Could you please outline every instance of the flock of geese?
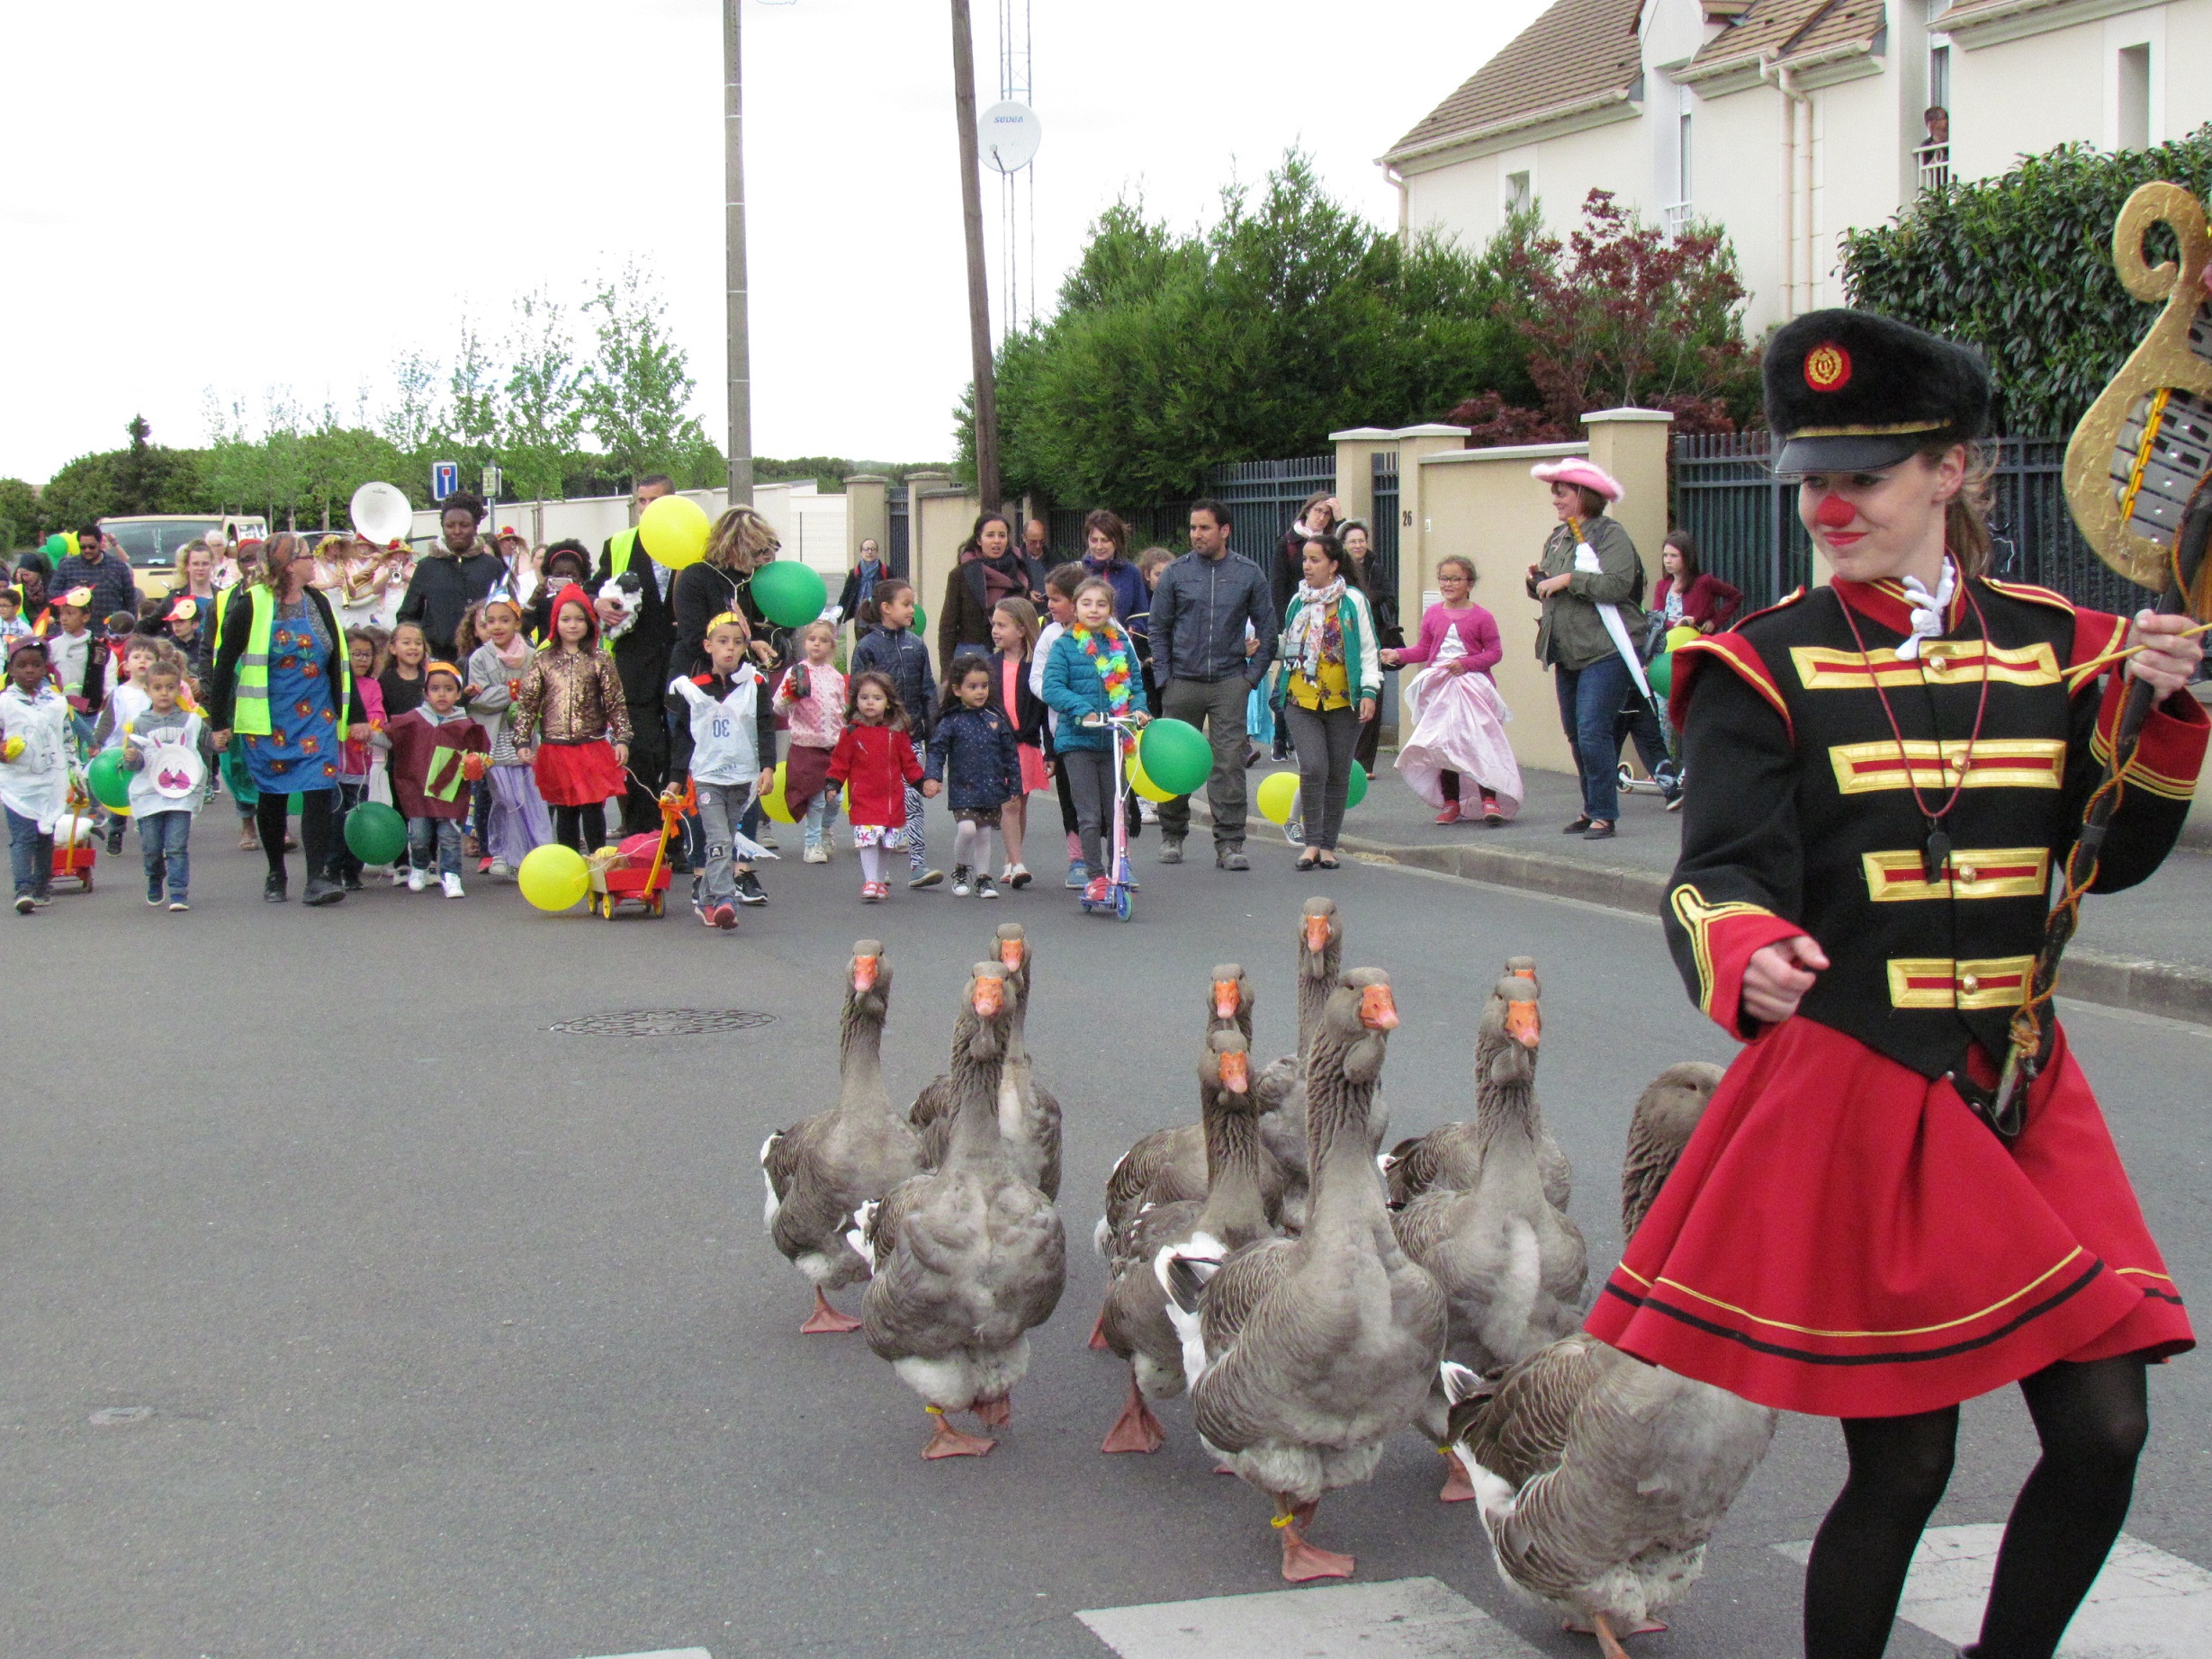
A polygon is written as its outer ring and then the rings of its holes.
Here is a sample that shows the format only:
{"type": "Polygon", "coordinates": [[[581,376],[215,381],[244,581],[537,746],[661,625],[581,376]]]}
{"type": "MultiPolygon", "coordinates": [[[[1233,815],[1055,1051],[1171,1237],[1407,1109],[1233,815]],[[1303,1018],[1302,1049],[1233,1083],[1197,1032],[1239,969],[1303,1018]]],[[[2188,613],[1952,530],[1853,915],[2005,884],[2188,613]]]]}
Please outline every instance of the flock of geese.
{"type": "MultiPolygon", "coordinates": [[[[1534,963],[1515,957],[1488,995],[1475,1034],[1473,1116],[1389,1147],[1380,1081],[1397,1010],[1386,972],[1343,966],[1343,928],[1333,901],[1312,898],[1299,917],[1297,1054],[1254,1065],[1251,981],[1236,964],[1212,970],[1198,1057],[1199,1120],[1147,1133],[1114,1166],[1093,1242],[1111,1269],[1091,1341],[1128,1365],[1128,1395],[1102,1451],[1152,1453],[1166,1439],[1152,1404],[1188,1392],[1203,1448],[1272,1502],[1285,1580],[1348,1577],[1355,1562],[1306,1538],[1323,1494],[1371,1478],[1392,1434],[1416,1427],[1451,1460],[1443,1501],[1474,1501],[1505,1582],[1594,1635],[1607,1659],[1696,1581],[1706,1541],[1767,1450],[1776,1414],[1580,1336],[1588,1252],[1567,1209],[1573,1172],[1542,1120],[1533,1088],[1542,1028],[1534,963]]],[[[805,1333],[860,1331],[934,1420],[923,1457],[984,1456],[996,1442],[949,1421],[964,1412],[986,1431],[1009,1421],[1009,1396],[1030,1366],[1030,1332],[1051,1317],[1066,1287],[1066,1229],[1059,1215],[1061,1107],[1038,1081],[1024,1036],[1036,955],[1019,924],[1005,924],[967,980],[949,1066],[902,1116],[892,1108],[880,1059],[893,973],[880,942],[855,944],[843,1004],[839,1104],[769,1138],[761,1149],[770,1236],[814,1287],[805,1333]],[[858,1320],[837,1310],[826,1293],[865,1282],[858,1320]]],[[[1717,1066],[1684,1063],[1654,1077],[1632,1111],[1622,1189],[1623,1229],[1632,1233],[1672,1170],[1722,1076],[1717,1066]]]]}

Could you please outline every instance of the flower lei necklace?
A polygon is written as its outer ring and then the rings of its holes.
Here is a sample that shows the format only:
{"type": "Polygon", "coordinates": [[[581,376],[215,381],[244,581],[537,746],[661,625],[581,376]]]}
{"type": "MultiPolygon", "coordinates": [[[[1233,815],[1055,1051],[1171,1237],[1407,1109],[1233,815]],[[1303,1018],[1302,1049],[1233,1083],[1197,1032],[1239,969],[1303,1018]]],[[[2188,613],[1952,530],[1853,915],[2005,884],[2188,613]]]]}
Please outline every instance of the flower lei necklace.
{"type": "MultiPolygon", "coordinates": [[[[1105,630],[1094,631],[1078,624],[1070,632],[1096,669],[1107,694],[1110,714],[1126,717],[1131,704],[1132,670],[1127,633],[1110,625],[1105,630]]],[[[1134,738],[1126,732],[1123,737],[1124,749],[1133,746],[1134,738]]]]}

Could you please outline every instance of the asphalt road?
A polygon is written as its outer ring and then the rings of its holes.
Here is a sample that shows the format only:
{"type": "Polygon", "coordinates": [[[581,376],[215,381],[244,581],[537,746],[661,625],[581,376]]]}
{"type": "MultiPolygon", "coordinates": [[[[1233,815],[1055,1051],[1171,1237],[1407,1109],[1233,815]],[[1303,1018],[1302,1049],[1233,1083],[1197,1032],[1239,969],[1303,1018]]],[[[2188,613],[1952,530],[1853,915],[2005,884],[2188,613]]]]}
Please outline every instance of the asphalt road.
{"type": "MultiPolygon", "coordinates": [[[[861,908],[854,864],[770,866],[772,902],[728,939],[684,920],[542,919],[489,883],[462,903],[382,890],[321,912],[258,903],[259,859],[233,852],[220,812],[203,822],[189,916],[148,910],[130,875],[27,920],[0,915],[7,966],[0,1026],[0,1655],[118,1659],[343,1655],[543,1659],[701,1646],[717,1659],[752,1655],[1101,1655],[1075,1610],[1281,1589],[1264,1499],[1209,1472],[1180,1402],[1164,1410],[1172,1444],[1155,1457],[1099,1456],[1126,1374],[1084,1344],[1102,1278],[1086,1244],[1110,1163],[1139,1131],[1191,1117],[1206,968],[1239,958],[1256,978],[1260,1051],[1290,1047],[1296,908],[1315,885],[1272,843],[1247,876],[1147,865],[1133,924],[1084,918],[1056,887],[986,906],[938,893],[861,908]],[[840,974],[853,937],[883,937],[896,974],[886,1063],[898,1099],[940,1069],[956,995],[995,922],[1028,922],[1039,955],[1031,1046],[1066,1107],[1070,1284],[993,1457],[926,1465],[919,1402],[853,1337],[800,1337],[807,1292],[762,1235],[756,1150],[767,1130],[832,1100],[840,974]],[[662,1007],[756,1009],[775,1022],[727,1035],[632,1039],[549,1032],[574,1016],[662,1007]]],[[[1400,1131],[1466,1114],[1472,1015],[1506,955],[1537,955],[1545,993],[1542,1103],[1578,1170],[1573,1209],[1590,1236],[1594,1284],[1616,1254],[1619,1150],[1630,1102],[1662,1064],[1730,1052],[1683,999],[1651,921],[1403,870],[1353,865],[1327,881],[1345,911],[1348,963],[1389,968],[1402,1014],[1384,1081],[1400,1131]]],[[[2068,1017],[2179,1279],[2212,1286],[2205,1081],[2212,1032],[2076,1005],[2068,1017]]],[[[1770,1546],[1809,1537],[1840,1476],[1833,1425],[1792,1420],[1713,1549],[1705,1581],[1641,1659],[1762,1659],[1794,1650],[1796,1572],[1770,1546]]],[[[1315,1541],[1358,1554],[1362,1582],[1434,1574],[1550,1655],[1591,1655],[1501,1589],[1469,1506],[1438,1506],[1439,1459],[1407,1433],[1369,1486],[1329,1498],[1315,1541]]],[[[2198,1564],[2212,1563],[2212,1366],[2187,1358],[2154,1374],[2154,1431],[2129,1531],[2198,1564]]],[[[2033,1448],[2014,1399],[1974,1404],[1944,1522],[2001,1520],[2033,1448]]],[[[1901,1628],[1892,1655],[1927,1659],[1950,1650],[1901,1628]]]]}

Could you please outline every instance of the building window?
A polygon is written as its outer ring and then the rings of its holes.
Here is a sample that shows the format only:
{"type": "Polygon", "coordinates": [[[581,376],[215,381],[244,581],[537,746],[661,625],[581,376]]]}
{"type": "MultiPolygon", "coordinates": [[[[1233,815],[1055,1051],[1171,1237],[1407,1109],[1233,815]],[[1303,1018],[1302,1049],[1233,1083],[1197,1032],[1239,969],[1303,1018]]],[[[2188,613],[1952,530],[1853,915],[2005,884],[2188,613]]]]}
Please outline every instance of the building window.
{"type": "Polygon", "coordinates": [[[2118,52],[2118,146],[2123,149],[2145,149],[2151,144],[2150,128],[2151,49],[2148,42],[2122,48],[2118,52]]]}
{"type": "Polygon", "coordinates": [[[1528,213],[1533,204],[1530,172],[1519,171],[1506,175],[1504,207],[1508,216],[1528,213]]]}

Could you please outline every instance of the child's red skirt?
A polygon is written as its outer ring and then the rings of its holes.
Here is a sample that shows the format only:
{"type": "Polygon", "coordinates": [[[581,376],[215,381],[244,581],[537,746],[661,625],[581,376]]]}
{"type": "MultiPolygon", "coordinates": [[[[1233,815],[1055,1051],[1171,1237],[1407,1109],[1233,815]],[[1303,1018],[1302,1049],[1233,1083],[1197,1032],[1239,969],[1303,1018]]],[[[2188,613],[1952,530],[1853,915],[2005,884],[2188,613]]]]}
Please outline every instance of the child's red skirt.
{"type": "Polygon", "coordinates": [[[598,804],[625,793],[626,781],[624,770],[605,739],[573,744],[540,743],[535,751],[532,768],[542,797],[550,805],[577,807],[598,804]]]}
{"type": "Polygon", "coordinates": [[[1780,1410],[1837,1417],[1894,1416],[1953,1405],[2063,1360],[2084,1361],[2133,1352],[2161,1359],[2195,1345],[2188,1315],[2147,1227],[2094,1098],[2060,1032],[2052,1063],[2031,1092],[2026,1130],[2008,1147],[1944,1081],[1931,1081],[1833,1029],[1797,1018],[1770,1030],[1737,1058],[1668,1181],[1593,1306],[1585,1328],[1635,1357],[1780,1410]]]}

